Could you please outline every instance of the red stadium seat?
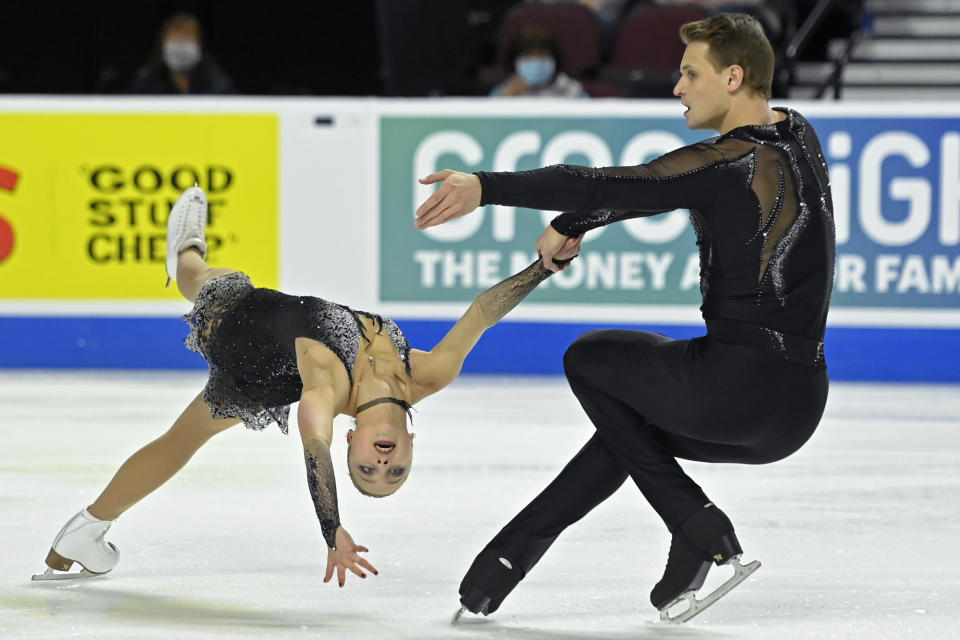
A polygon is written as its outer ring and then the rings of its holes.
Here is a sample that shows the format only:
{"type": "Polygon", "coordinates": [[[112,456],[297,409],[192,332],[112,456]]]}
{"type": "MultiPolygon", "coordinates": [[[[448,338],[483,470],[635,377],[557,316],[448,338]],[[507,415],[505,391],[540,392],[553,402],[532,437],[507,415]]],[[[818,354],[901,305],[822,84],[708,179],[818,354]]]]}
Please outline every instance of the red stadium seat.
{"type": "Polygon", "coordinates": [[[629,12],[620,24],[611,59],[600,74],[603,79],[624,88],[626,95],[633,97],[658,98],[670,98],[685,47],[679,36],[679,29],[682,24],[702,19],[710,15],[698,7],[653,7],[643,6],[629,12]]]}
{"type": "Polygon", "coordinates": [[[601,79],[595,80],[587,80],[583,81],[584,90],[592,98],[617,97],[624,97],[626,93],[623,88],[616,84],[601,79]]]}
{"type": "Polygon", "coordinates": [[[682,24],[706,18],[709,13],[696,7],[641,7],[631,12],[622,22],[616,38],[612,57],[608,65],[609,69],[620,72],[640,72],[669,73],[678,70],[685,47],[679,36],[679,29],[682,24]]]}
{"type": "Polygon", "coordinates": [[[502,66],[505,62],[510,44],[525,26],[536,25],[542,26],[552,34],[563,56],[563,71],[573,77],[580,77],[584,71],[596,66],[599,60],[601,40],[601,30],[598,20],[591,10],[584,6],[574,2],[557,4],[522,4],[511,10],[505,18],[499,34],[498,59],[502,66]]]}

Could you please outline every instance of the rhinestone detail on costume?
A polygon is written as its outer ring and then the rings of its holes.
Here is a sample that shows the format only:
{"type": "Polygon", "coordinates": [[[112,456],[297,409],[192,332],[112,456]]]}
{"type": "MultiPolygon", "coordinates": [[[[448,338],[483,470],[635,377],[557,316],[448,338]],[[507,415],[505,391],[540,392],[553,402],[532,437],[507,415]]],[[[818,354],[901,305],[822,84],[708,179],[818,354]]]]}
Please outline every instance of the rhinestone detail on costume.
{"type": "Polygon", "coordinates": [[[342,363],[351,386],[353,382],[353,369],[361,340],[369,342],[360,315],[373,319],[378,332],[385,332],[393,344],[406,372],[410,375],[409,344],[397,325],[388,318],[360,311],[316,297],[292,296],[268,289],[255,289],[246,274],[235,272],[207,282],[198,296],[192,311],[182,317],[190,324],[191,330],[184,343],[190,349],[203,355],[211,371],[203,395],[215,418],[241,418],[247,428],[260,430],[275,422],[284,434],[288,432],[290,404],[299,400],[302,384],[297,366],[295,338],[305,337],[318,341],[332,351],[342,363]]]}
{"type": "Polygon", "coordinates": [[[773,351],[797,349],[790,358],[816,366],[823,361],[816,346],[823,339],[832,288],[835,254],[835,232],[827,170],[816,134],[801,114],[789,109],[776,108],[787,117],[767,125],[750,125],[736,128],[716,138],[679,148],[642,165],[598,168],[557,165],[531,171],[476,173],[481,183],[481,204],[495,204],[563,212],[550,223],[557,232],[570,236],[616,222],[684,208],[689,209],[699,249],[703,317],[707,321],[731,321],[753,326],[759,342],[773,351]],[[764,338],[759,329],[796,338],[781,342],[764,338]]]}

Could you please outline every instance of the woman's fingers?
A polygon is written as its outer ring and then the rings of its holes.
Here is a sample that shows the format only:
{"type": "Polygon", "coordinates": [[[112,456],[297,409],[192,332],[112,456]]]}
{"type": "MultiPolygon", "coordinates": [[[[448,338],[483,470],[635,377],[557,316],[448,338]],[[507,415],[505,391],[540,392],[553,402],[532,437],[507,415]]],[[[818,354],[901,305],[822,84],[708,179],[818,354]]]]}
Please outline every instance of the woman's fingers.
{"type": "Polygon", "coordinates": [[[357,562],[362,566],[376,575],[379,575],[378,571],[369,561],[362,557],[358,557],[357,562]]]}
{"type": "Polygon", "coordinates": [[[339,587],[345,586],[346,574],[348,570],[361,578],[367,578],[365,570],[379,576],[378,570],[366,559],[358,554],[370,551],[365,546],[353,544],[351,539],[348,543],[344,543],[339,551],[329,559],[323,581],[324,583],[329,582],[336,569],[339,587]]]}
{"type": "Polygon", "coordinates": [[[347,567],[347,569],[356,575],[361,578],[365,578],[366,574],[354,563],[352,561],[347,567]]]}

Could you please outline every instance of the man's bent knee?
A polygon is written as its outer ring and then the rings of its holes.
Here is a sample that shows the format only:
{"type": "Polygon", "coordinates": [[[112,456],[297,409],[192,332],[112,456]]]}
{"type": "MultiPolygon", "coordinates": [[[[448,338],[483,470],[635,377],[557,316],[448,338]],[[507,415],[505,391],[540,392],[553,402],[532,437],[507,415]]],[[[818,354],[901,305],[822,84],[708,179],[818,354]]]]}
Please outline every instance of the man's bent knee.
{"type": "Polygon", "coordinates": [[[564,370],[568,378],[579,373],[583,373],[584,368],[599,364],[604,365],[612,363],[618,355],[622,355],[624,342],[628,341],[636,332],[613,329],[604,329],[585,332],[571,344],[566,351],[563,358],[564,370]]]}

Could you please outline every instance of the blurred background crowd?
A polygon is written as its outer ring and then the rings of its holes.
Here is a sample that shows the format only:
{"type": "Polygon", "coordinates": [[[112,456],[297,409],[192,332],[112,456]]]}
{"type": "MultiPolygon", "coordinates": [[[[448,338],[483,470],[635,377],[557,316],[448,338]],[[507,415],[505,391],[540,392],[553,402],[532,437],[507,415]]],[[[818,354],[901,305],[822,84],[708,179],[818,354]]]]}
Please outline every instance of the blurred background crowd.
{"type": "Polygon", "coordinates": [[[823,64],[838,56],[836,43],[852,42],[865,23],[863,0],[356,0],[345,2],[235,2],[148,0],[137,2],[90,0],[86,2],[3,0],[0,24],[0,94],[174,94],[462,96],[668,97],[683,49],[677,34],[678,25],[720,11],[744,11],[759,18],[779,57],[774,97],[785,97],[803,81],[796,73],[797,63],[823,64]]]}

